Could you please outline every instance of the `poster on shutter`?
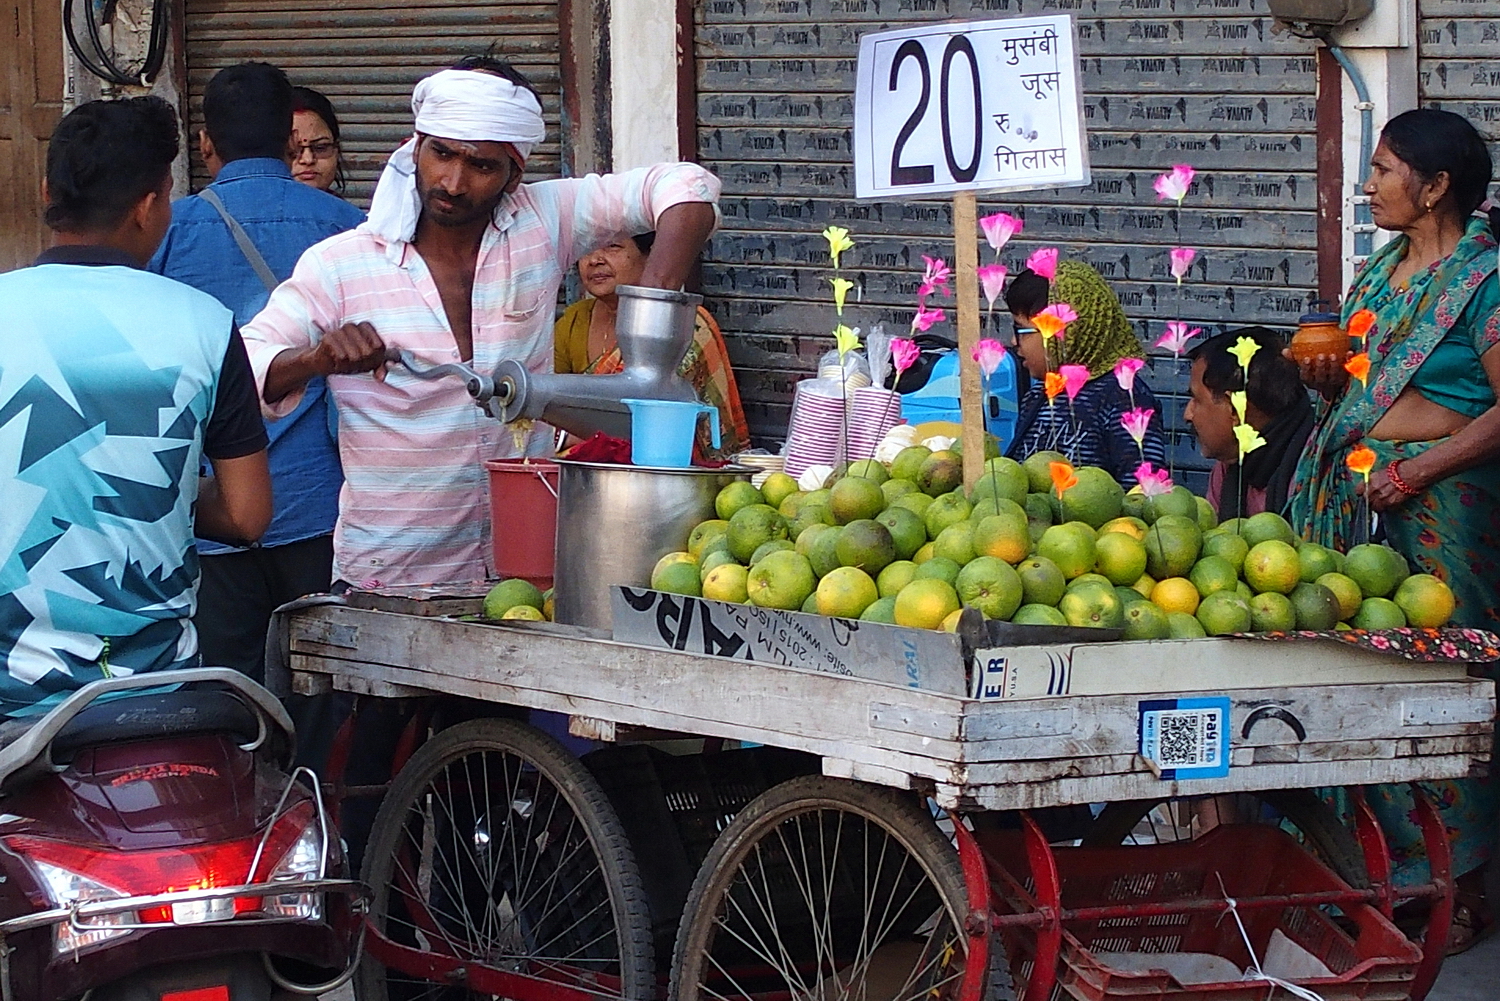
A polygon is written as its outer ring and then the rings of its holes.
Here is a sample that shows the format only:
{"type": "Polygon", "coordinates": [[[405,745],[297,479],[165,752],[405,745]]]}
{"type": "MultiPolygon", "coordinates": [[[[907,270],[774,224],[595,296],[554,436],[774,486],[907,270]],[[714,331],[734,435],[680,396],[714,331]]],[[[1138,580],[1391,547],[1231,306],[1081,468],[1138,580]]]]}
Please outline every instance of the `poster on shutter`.
{"type": "Polygon", "coordinates": [[[890,199],[968,190],[1010,191],[1086,186],[1090,178],[1072,19],[1070,14],[928,25],[864,35],[860,41],[855,98],[854,154],[857,197],[890,199]]]}

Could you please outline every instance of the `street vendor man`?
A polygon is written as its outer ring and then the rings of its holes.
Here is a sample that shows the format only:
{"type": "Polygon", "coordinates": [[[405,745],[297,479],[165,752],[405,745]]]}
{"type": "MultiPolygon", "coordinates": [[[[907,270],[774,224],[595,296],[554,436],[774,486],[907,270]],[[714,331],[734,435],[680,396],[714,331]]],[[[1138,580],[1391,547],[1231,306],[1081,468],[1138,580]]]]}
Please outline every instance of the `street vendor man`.
{"type": "Polygon", "coordinates": [[[401,367],[387,367],[388,347],[411,351],[424,365],[471,360],[477,371],[490,372],[503,359],[516,359],[537,373],[552,371],[552,330],[559,287],[577,259],[620,233],[658,233],[642,286],[680,288],[717,221],[718,179],[696,164],[672,163],[607,175],[521,183],[527,156],[546,137],[540,103],[528,80],[503,61],[478,55],[422,80],[412,93],[416,134],[391,156],[377,187],[366,224],[312,246],[243,334],[268,419],[292,413],[308,380],[324,375],[338,407],[340,452],[346,478],[334,538],[334,579],[368,587],[470,582],[493,576],[485,460],[550,452],[551,433],[504,426],[476,408],[460,380],[421,381],[401,367]]]}

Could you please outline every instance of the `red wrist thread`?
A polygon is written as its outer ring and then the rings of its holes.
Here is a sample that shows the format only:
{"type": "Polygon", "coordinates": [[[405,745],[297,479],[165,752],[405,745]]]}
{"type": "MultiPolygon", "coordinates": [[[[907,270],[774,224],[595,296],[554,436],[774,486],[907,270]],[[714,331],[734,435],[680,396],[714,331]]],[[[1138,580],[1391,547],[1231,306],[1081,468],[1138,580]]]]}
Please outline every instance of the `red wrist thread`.
{"type": "Polygon", "coordinates": [[[1401,460],[1393,460],[1387,465],[1386,470],[1389,480],[1404,496],[1417,496],[1421,492],[1409,485],[1400,475],[1398,471],[1398,466],[1401,460]]]}

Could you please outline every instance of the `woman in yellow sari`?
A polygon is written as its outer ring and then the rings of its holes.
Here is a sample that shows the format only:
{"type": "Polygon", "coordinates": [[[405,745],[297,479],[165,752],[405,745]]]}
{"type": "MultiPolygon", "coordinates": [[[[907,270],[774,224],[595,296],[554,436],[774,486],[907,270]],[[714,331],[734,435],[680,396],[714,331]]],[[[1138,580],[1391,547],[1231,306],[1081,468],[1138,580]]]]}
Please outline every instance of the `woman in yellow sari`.
{"type": "MultiPolygon", "coordinates": [[[[561,374],[612,374],[622,370],[622,361],[614,332],[618,301],[616,286],[639,284],[655,234],[648,233],[632,237],[622,236],[603,247],[584,256],[579,263],[580,278],[591,297],[572,304],[555,324],[554,369],[561,374]]],[[[749,446],[748,429],[722,335],[711,315],[701,305],[697,312],[693,341],[677,372],[695,387],[702,401],[720,410],[721,446],[713,450],[706,422],[700,422],[696,455],[708,458],[727,458],[749,446]]]]}

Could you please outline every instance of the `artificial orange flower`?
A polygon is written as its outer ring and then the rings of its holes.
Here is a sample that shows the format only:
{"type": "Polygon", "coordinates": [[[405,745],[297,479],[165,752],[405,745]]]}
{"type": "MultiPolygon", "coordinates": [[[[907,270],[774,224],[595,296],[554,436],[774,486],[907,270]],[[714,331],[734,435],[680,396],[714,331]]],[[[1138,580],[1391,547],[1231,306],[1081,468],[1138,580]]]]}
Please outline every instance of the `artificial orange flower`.
{"type": "Polygon", "coordinates": [[[1044,390],[1050,405],[1054,401],[1056,396],[1065,391],[1066,387],[1066,379],[1060,372],[1047,372],[1044,381],[1044,390]]]}
{"type": "Polygon", "coordinates": [[[1050,338],[1058,336],[1068,324],[1059,316],[1047,313],[1040,313],[1031,318],[1033,325],[1044,338],[1050,338]]]}
{"type": "Polygon", "coordinates": [[[1074,468],[1070,463],[1053,461],[1049,465],[1050,475],[1060,501],[1064,492],[1078,483],[1074,468]]]}
{"type": "Polygon", "coordinates": [[[1351,357],[1344,365],[1346,371],[1361,382],[1362,387],[1366,385],[1371,365],[1368,352],[1362,352],[1351,357]]]}
{"type": "Polygon", "coordinates": [[[1377,461],[1376,453],[1368,447],[1361,445],[1352,449],[1346,459],[1346,463],[1351,470],[1360,474],[1367,480],[1377,461]]]}
{"type": "Polygon", "coordinates": [[[1348,326],[1348,332],[1350,336],[1358,338],[1363,342],[1374,326],[1376,321],[1376,315],[1370,309],[1361,309],[1351,316],[1348,326]]]}

